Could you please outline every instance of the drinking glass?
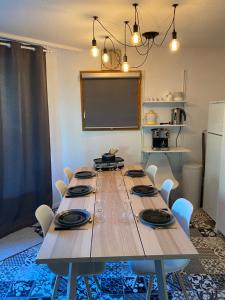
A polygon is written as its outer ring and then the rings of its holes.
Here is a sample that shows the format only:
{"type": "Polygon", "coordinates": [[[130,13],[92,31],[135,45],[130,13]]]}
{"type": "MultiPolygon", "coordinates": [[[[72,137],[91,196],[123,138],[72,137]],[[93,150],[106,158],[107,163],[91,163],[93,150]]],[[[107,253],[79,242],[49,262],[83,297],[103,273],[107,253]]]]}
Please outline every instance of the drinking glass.
{"type": "Polygon", "coordinates": [[[101,223],[105,222],[104,206],[104,201],[102,200],[100,201],[96,201],[95,206],[95,216],[97,220],[97,222],[101,223]]]}
{"type": "Polygon", "coordinates": [[[120,221],[126,223],[124,222],[129,222],[130,214],[131,210],[130,212],[131,207],[130,209],[130,203],[127,201],[123,201],[122,204],[121,210],[120,221]]]}

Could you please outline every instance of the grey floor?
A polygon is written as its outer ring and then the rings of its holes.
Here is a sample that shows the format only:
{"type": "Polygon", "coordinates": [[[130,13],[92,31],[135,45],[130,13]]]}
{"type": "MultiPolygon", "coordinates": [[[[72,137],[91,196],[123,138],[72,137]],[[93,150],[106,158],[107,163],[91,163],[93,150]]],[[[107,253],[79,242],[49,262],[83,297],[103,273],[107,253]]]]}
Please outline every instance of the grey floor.
{"type": "Polygon", "coordinates": [[[42,238],[36,233],[32,227],[27,227],[23,229],[22,229],[11,234],[1,239],[0,240],[0,261],[23,251],[38,244],[42,242],[42,238]]]}

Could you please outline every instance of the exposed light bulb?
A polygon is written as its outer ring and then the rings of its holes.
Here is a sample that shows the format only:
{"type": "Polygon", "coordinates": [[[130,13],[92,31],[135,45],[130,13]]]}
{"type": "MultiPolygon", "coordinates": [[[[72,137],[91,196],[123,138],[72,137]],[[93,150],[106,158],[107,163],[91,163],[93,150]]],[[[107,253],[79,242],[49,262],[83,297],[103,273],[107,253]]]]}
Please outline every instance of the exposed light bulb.
{"type": "Polygon", "coordinates": [[[136,20],[135,23],[133,26],[133,33],[131,38],[133,46],[134,45],[139,45],[141,40],[141,39],[138,26],[136,23],[136,20]]]}
{"type": "Polygon", "coordinates": [[[99,48],[98,50],[97,46],[92,46],[91,51],[93,57],[97,57],[99,53],[99,48]]]}
{"type": "Polygon", "coordinates": [[[169,46],[171,51],[174,52],[178,50],[180,46],[180,44],[178,40],[176,39],[172,39],[172,41],[171,41],[169,46]]]}
{"type": "Polygon", "coordinates": [[[129,70],[129,66],[128,62],[123,62],[122,67],[123,72],[128,72],[129,70]]]}
{"type": "Polygon", "coordinates": [[[169,45],[170,50],[173,52],[177,51],[179,49],[180,45],[180,43],[177,39],[177,34],[174,30],[172,34],[172,39],[169,45]]]}
{"type": "Polygon", "coordinates": [[[106,48],[104,48],[102,58],[103,62],[106,63],[109,61],[109,56],[106,48]]]}
{"type": "Polygon", "coordinates": [[[91,53],[93,57],[97,57],[99,53],[99,49],[97,47],[97,43],[95,39],[93,39],[92,42],[91,53]]]}
{"type": "Polygon", "coordinates": [[[129,65],[127,61],[127,57],[126,53],[123,57],[123,59],[122,68],[123,72],[128,72],[129,70],[129,65]]]}
{"type": "Polygon", "coordinates": [[[141,41],[139,32],[133,32],[132,37],[132,41],[133,45],[139,45],[140,43],[140,39],[141,41]]]}

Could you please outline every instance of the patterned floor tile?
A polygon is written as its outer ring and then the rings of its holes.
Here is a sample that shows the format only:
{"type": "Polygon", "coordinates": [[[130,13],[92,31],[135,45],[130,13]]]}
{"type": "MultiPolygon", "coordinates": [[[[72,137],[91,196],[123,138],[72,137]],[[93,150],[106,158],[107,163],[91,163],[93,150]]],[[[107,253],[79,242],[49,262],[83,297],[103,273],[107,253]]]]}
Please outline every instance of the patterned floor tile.
{"type": "Polygon", "coordinates": [[[188,279],[192,286],[193,290],[197,292],[198,293],[205,292],[212,293],[216,290],[216,286],[214,282],[213,281],[212,277],[210,275],[202,274],[190,274],[192,275],[188,275],[188,279]]]}
{"type": "Polygon", "coordinates": [[[217,300],[224,300],[225,298],[225,289],[224,289],[220,291],[218,291],[217,296],[217,300]]]}
{"type": "Polygon", "coordinates": [[[123,279],[122,277],[112,278],[106,278],[102,277],[101,280],[101,285],[102,291],[103,293],[112,294],[123,294],[123,279]]]}
{"type": "MultiPolygon", "coordinates": [[[[172,300],[185,300],[185,298],[184,294],[180,291],[177,291],[173,293],[172,296],[172,300]]],[[[194,300],[199,300],[199,298],[196,292],[192,291],[187,291],[187,292],[189,299],[194,300]]]]}
{"type": "Polygon", "coordinates": [[[7,298],[11,297],[28,297],[30,293],[34,283],[34,281],[15,281],[17,282],[12,282],[9,290],[7,294],[7,298]]]}
{"type": "Polygon", "coordinates": [[[216,259],[201,259],[201,263],[203,264],[204,268],[205,269],[207,274],[225,274],[225,261],[223,261],[216,259]]]}
{"type": "Polygon", "coordinates": [[[11,281],[3,281],[1,282],[0,283],[0,299],[3,299],[8,292],[11,286],[11,281]]]}
{"type": "Polygon", "coordinates": [[[223,247],[219,246],[219,247],[214,248],[214,253],[220,260],[224,260],[225,262],[225,246],[223,247]]]}
{"type": "Polygon", "coordinates": [[[135,278],[137,277],[127,277],[123,279],[123,283],[124,291],[125,294],[130,293],[135,293],[133,294],[140,293],[146,293],[146,289],[145,284],[144,277],[137,276],[139,277],[135,278]]]}
{"type": "Polygon", "coordinates": [[[202,264],[200,259],[192,259],[188,265],[185,269],[185,272],[188,274],[202,273],[203,274],[206,272],[203,265],[202,264]]]}
{"type": "Polygon", "coordinates": [[[124,300],[146,300],[146,295],[145,293],[143,294],[125,294],[124,296],[124,300]]]}
{"type": "Polygon", "coordinates": [[[42,297],[48,297],[52,295],[53,282],[51,281],[45,281],[41,280],[43,281],[35,281],[35,282],[30,293],[30,297],[37,297],[35,298],[42,297]]]}
{"type": "Polygon", "coordinates": [[[217,292],[215,291],[210,292],[204,291],[199,292],[197,293],[200,300],[215,300],[219,299],[217,297],[217,292]]]}
{"type": "Polygon", "coordinates": [[[218,290],[222,290],[225,289],[225,274],[211,274],[211,277],[216,286],[217,291],[218,290]]]}
{"type": "Polygon", "coordinates": [[[213,237],[206,239],[206,242],[209,248],[210,247],[212,249],[214,249],[216,247],[225,247],[225,239],[222,238],[218,236],[217,237],[213,237]]]}
{"type": "Polygon", "coordinates": [[[207,238],[203,237],[191,237],[191,240],[195,247],[199,249],[205,249],[209,248],[209,245],[207,241],[207,238]]]}

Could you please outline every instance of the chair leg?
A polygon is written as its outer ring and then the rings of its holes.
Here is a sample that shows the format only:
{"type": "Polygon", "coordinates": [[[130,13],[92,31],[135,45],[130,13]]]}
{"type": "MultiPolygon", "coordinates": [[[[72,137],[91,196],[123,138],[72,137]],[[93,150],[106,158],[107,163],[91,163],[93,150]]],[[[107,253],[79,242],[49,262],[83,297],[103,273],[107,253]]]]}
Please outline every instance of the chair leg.
{"type": "Polygon", "coordinates": [[[74,300],[76,295],[77,278],[75,271],[75,267],[73,263],[70,263],[69,266],[69,275],[68,279],[67,294],[67,299],[70,300],[74,300]]]}
{"type": "Polygon", "coordinates": [[[135,279],[133,284],[133,288],[134,288],[137,281],[138,276],[136,274],[135,279]]]}
{"type": "Polygon", "coordinates": [[[99,283],[99,281],[96,275],[93,275],[94,280],[98,289],[101,291],[101,287],[99,283]]]}
{"type": "Polygon", "coordinates": [[[55,300],[56,299],[57,291],[59,286],[60,280],[60,276],[58,275],[57,274],[54,285],[53,294],[51,298],[51,300],[55,300]]]}
{"type": "MultiPolygon", "coordinates": [[[[146,300],[150,300],[151,298],[152,287],[153,287],[154,274],[150,274],[150,278],[148,286],[147,285],[145,282],[145,284],[147,289],[146,300]]],[[[146,281],[146,279],[144,280],[146,281]]]]}
{"type": "Polygon", "coordinates": [[[183,292],[184,296],[186,300],[189,300],[189,297],[186,290],[185,285],[181,276],[180,272],[176,272],[177,278],[181,288],[183,292]]]}
{"type": "Polygon", "coordinates": [[[92,300],[93,299],[92,296],[89,284],[88,280],[88,276],[84,276],[85,283],[87,291],[88,297],[89,300],[92,300]]]}

